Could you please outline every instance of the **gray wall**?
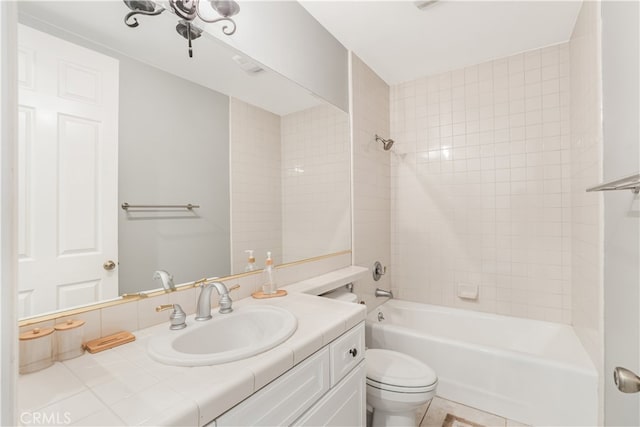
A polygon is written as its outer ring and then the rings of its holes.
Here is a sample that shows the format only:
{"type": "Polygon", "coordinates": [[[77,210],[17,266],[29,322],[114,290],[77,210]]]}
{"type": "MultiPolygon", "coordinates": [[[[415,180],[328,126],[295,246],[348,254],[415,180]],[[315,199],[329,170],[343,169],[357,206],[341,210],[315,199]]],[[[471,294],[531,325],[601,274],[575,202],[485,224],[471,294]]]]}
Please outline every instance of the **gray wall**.
{"type": "Polygon", "coordinates": [[[163,268],[173,274],[176,284],[206,277],[228,275],[230,270],[229,163],[229,101],[228,97],[136,61],[120,57],[119,168],[119,201],[134,204],[200,204],[200,208],[193,211],[129,212],[119,209],[119,277],[121,293],[156,288],[160,285],[152,281],[153,271],[163,268]]]}
{"type": "Polygon", "coordinates": [[[348,53],[345,47],[306,11],[297,1],[242,1],[240,13],[233,18],[237,24],[237,32],[230,37],[221,33],[221,24],[214,24],[208,27],[210,34],[230,45],[257,61],[297,83],[341,109],[348,112],[349,107],[348,90],[348,53]]]}
{"type": "MultiPolygon", "coordinates": [[[[640,297],[640,210],[637,197],[629,191],[614,191],[604,193],[604,299],[605,327],[605,424],[611,426],[640,425],[638,401],[638,394],[623,394],[615,389],[612,373],[615,366],[622,366],[640,373],[639,337],[638,330],[640,323],[638,308],[640,297]]],[[[602,2],[603,102],[603,172],[605,181],[636,173],[640,171],[639,79],[639,4],[635,2],[608,2],[602,2]]]]}
{"type": "Polygon", "coordinates": [[[202,277],[223,276],[230,273],[229,120],[229,97],[142,63],[26,15],[19,15],[20,22],[76,44],[116,58],[120,63],[118,207],[119,243],[119,289],[121,294],[160,287],[159,283],[153,281],[153,271],[160,269],[166,270],[173,274],[176,284],[195,280],[202,277]],[[127,215],[119,206],[124,202],[131,204],[198,204],[202,207],[190,213],[186,211],[133,213],[127,215]]]}

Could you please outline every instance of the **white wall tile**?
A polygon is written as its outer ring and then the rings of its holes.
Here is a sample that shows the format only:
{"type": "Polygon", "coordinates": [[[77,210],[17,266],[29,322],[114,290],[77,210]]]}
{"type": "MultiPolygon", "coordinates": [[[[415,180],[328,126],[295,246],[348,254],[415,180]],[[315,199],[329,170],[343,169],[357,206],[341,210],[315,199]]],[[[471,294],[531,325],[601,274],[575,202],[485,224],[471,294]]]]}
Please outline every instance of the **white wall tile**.
{"type": "Polygon", "coordinates": [[[191,288],[186,290],[174,292],[168,294],[169,303],[174,304],[179,304],[184,311],[188,315],[194,313],[196,309],[197,294],[200,292],[196,292],[196,288],[191,288]]]}
{"type": "MultiPolygon", "coordinates": [[[[565,301],[570,300],[573,314],[573,324],[582,342],[598,369],[602,370],[603,311],[602,306],[602,232],[600,214],[602,210],[602,193],[585,193],[585,189],[602,181],[602,115],[600,44],[600,2],[584,2],[570,40],[568,52],[559,53],[559,64],[570,64],[570,111],[570,143],[568,152],[570,160],[569,176],[570,194],[562,200],[563,208],[568,203],[570,207],[571,238],[569,243],[571,248],[570,261],[571,295],[565,301]]],[[[562,82],[558,81],[559,90],[566,90],[562,82]]],[[[561,118],[567,114],[566,110],[560,109],[561,118]]]]}
{"type": "Polygon", "coordinates": [[[117,305],[101,309],[101,335],[102,337],[123,331],[133,331],[139,329],[138,324],[138,301],[117,305]]]}
{"type": "Polygon", "coordinates": [[[568,198],[568,187],[561,186],[570,160],[561,155],[560,138],[568,134],[568,118],[560,109],[559,63],[565,61],[568,51],[556,46],[536,50],[426,78],[428,90],[424,94],[418,90],[420,80],[402,83],[402,90],[391,89],[391,134],[396,139],[391,164],[391,210],[392,286],[404,297],[418,301],[567,323],[571,321],[571,307],[561,304],[571,291],[559,281],[545,281],[539,272],[556,265],[561,269],[570,262],[570,225],[562,221],[563,199],[568,198]],[[474,302],[463,301],[456,296],[458,283],[478,284],[480,288],[479,300],[474,302]],[[439,121],[431,121],[417,110],[420,103],[439,106],[439,121]]]}
{"type": "Polygon", "coordinates": [[[232,274],[238,274],[244,272],[248,257],[245,251],[250,249],[254,250],[257,268],[263,268],[267,250],[271,252],[275,264],[282,264],[282,199],[281,176],[281,139],[280,116],[230,97],[231,206],[231,223],[232,274]]]}
{"type": "Polygon", "coordinates": [[[281,117],[282,173],[282,261],[286,263],[320,255],[318,251],[318,242],[322,242],[323,253],[335,253],[351,247],[350,185],[350,131],[348,114],[330,105],[321,105],[281,117]]]}
{"type": "Polygon", "coordinates": [[[158,312],[154,309],[161,305],[169,304],[169,298],[168,294],[165,294],[157,296],[140,299],[138,302],[138,328],[142,329],[162,323],[169,320],[172,309],[165,310],[165,311],[158,312]]]}

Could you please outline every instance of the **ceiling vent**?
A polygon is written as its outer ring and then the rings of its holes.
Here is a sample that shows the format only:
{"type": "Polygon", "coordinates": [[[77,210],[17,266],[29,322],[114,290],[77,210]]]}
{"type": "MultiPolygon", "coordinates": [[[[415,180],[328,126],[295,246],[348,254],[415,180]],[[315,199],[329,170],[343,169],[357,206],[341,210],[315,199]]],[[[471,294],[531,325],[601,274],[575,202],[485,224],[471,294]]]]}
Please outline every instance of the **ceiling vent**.
{"type": "Polygon", "coordinates": [[[240,66],[240,68],[248,74],[256,74],[265,70],[254,62],[246,58],[239,55],[236,55],[231,58],[240,66]]]}

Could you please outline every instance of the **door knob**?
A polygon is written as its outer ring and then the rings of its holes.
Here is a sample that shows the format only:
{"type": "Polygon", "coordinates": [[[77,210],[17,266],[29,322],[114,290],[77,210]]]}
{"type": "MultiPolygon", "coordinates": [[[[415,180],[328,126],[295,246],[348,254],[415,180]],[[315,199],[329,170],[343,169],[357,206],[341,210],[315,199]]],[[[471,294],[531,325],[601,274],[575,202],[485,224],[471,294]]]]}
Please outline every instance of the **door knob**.
{"type": "Polygon", "coordinates": [[[633,372],[627,369],[620,367],[616,367],[614,370],[614,381],[616,385],[621,392],[628,393],[635,393],[640,391],[640,378],[633,372]]]}
{"type": "Polygon", "coordinates": [[[103,264],[103,268],[108,271],[114,270],[116,266],[116,263],[110,259],[103,264]]]}

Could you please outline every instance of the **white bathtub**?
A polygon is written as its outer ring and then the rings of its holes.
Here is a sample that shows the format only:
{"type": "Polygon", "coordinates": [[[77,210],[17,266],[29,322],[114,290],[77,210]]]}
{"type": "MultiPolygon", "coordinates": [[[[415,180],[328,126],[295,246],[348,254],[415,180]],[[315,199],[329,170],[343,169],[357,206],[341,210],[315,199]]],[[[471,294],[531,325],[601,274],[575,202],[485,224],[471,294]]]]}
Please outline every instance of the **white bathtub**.
{"type": "Polygon", "coordinates": [[[384,348],[403,352],[419,359],[433,368],[439,377],[437,395],[511,419],[533,425],[558,426],[593,426],[597,424],[598,405],[597,394],[597,372],[571,327],[567,325],[469,311],[396,300],[390,300],[369,313],[366,324],[366,343],[369,348],[384,348]],[[383,313],[384,320],[378,321],[378,313],[383,313]]]}

